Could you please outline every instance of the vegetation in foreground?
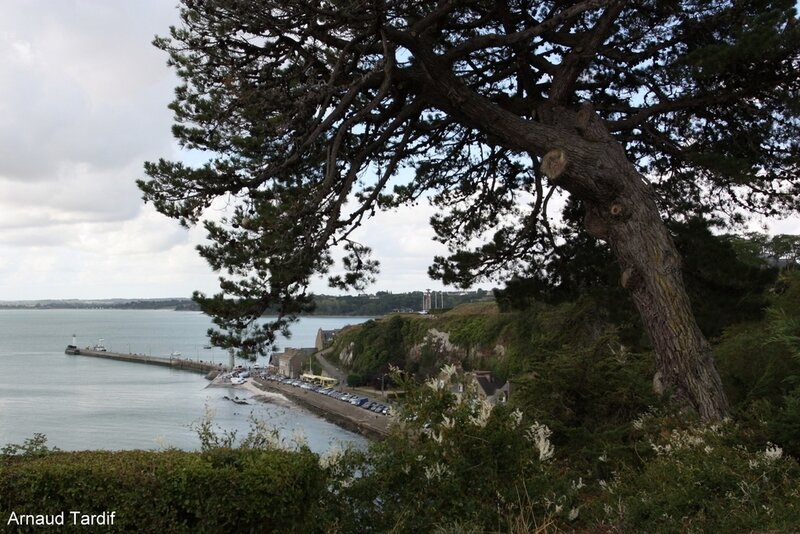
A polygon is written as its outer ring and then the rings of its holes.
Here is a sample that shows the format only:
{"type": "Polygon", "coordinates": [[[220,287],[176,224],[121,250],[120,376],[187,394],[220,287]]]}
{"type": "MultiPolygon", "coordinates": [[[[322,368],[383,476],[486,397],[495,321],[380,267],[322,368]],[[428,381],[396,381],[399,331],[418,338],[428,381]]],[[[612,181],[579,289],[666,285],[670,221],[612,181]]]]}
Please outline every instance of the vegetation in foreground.
{"type": "Polygon", "coordinates": [[[48,451],[41,442],[8,449],[0,461],[0,514],[53,514],[68,509],[90,513],[117,512],[113,531],[182,532],[736,532],[744,531],[791,532],[800,522],[800,466],[780,446],[760,441],[751,428],[731,422],[711,426],[655,407],[629,423],[623,448],[599,433],[593,445],[603,450],[598,457],[580,458],[548,426],[505,404],[494,408],[469,395],[459,401],[449,391],[446,375],[413,389],[412,412],[405,412],[393,436],[365,451],[333,451],[320,458],[301,443],[288,451],[265,439],[235,448],[207,443],[201,452],[168,451],[72,452],[48,451]]]}
{"type": "Polygon", "coordinates": [[[352,372],[391,371],[393,381],[407,392],[390,437],[365,451],[333,450],[320,458],[298,438],[291,444],[278,442],[277,434],[258,422],[243,440],[215,432],[209,420],[199,426],[202,451],[62,452],[48,448],[43,436],[0,450],[0,515],[6,528],[9,516],[79,510],[89,513],[116,511],[116,531],[206,532],[793,532],[800,518],[800,269],[790,269],[755,280],[720,251],[715,262],[692,254],[694,270],[684,275],[704,289],[696,302],[710,310],[722,299],[739,305],[725,305],[725,314],[697,313],[715,335],[715,355],[735,417],[711,426],[652,392],[653,365],[649,347],[631,309],[624,309],[610,287],[593,283],[594,288],[532,301],[518,288],[505,292],[518,300],[499,308],[490,303],[474,304],[433,317],[395,315],[343,333],[337,341],[339,351],[350,350],[352,372]],[[461,374],[461,370],[491,367],[515,386],[509,402],[492,408],[461,374]],[[426,343],[432,329],[447,335],[448,346],[426,343]],[[724,279],[719,288],[704,280],[724,279]],[[715,269],[721,267],[731,271],[723,277],[715,269]]]}
{"type": "Polygon", "coordinates": [[[258,427],[243,441],[214,433],[209,423],[201,426],[202,451],[59,452],[48,449],[41,438],[4,449],[0,461],[0,518],[16,514],[42,514],[74,509],[94,513],[115,509],[119,531],[224,532],[792,532],[800,522],[800,467],[797,462],[800,422],[800,273],[788,271],[773,286],[764,318],[726,327],[717,346],[719,365],[737,416],[711,426],[650,393],[651,359],[623,348],[616,330],[596,327],[579,336],[569,329],[586,319],[587,304],[560,305],[544,314],[550,325],[548,350],[526,372],[510,402],[493,407],[468,387],[457,397],[459,377],[453,364],[424,381],[396,372],[395,379],[409,392],[391,437],[363,451],[335,450],[319,457],[298,440],[289,445],[276,442],[275,434],[258,427]]]}

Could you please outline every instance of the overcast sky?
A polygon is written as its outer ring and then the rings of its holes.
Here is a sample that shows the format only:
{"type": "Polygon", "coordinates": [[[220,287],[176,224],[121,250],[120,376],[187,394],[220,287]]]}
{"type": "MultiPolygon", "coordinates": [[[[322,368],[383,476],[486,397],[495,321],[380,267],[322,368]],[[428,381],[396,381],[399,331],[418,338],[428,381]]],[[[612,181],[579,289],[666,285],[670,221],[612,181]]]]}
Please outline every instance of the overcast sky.
{"type": "MultiPolygon", "coordinates": [[[[181,158],[170,135],[171,113],[167,108],[176,82],[163,54],[150,44],[155,34],[165,35],[170,24],[177,21],[177,10],[171,0],[1,0],[0,5],[0,300],[189,296],[195,288],[210,293],[217,291],[216,276],[193,249],[204,238],[201,228],[187,231],[144,204],[134,181],[143,177],[142,162],[160,157],[181,158]]],[[[433,242],[427,222],[433,210],[425,206],[381,215],[364,229],[360,239],[372,246],[383,266],[379,282],[369,289],[397,292],[442,287],[428,279],[425,272],[434,254],[444,253],[443,247],[433,242]]],[[[797,223],[781,223],[777,231],[798,232],[797,223]]],[[[317,292],[327,291],[322,281],[312,287],[317,292]]]]}
{"type": "MultiPolygon", "coordinates": [[[[1,0],[0,9],[0,300],[190,296],[194,288],[210,293],[217,292],[217,277],[193,248],[205,237],[201,228],[187,231],[144,204],[134,181],[143,177],[142,162],[160,157],[181,158],[170,133],[171,113],[167,108],[176,82],[163,53],[150,44],[156,34],[165,35],[170,24],[177,22],[177,11],[172,0],[1,0]]],[[[383,266],[379,282],[369,290],[402,291],[441,287],[426,277],[426,270],[434,254],[442,252],[427,224],[431,209],[423,206],[413,211],[384,214],[361,234],[371,244],[383,266]]],[[[321,281],[312,288],[324,293],[328,286],[321,281]]]]}

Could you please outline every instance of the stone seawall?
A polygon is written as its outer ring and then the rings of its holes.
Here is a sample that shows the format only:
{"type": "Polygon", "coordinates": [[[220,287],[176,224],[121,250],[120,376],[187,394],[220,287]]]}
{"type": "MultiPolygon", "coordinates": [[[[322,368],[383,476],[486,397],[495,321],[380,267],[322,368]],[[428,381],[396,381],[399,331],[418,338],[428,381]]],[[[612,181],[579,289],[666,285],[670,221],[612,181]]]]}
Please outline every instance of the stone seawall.
{"type": "Polygon", "coordinates": [[[262,390],[279,392],[289,399],[343,428],[355,432],[360,433],[372,439],[382,439],[389,435],[389,426],[392,419],[388,416],[376,414],[364,409],[318,393],[271,381],[257,379],[252,382],[254,386],[262,390]]]}
{"type": "Polygon", "coordinates": [[[214,364],[210,362],[202,362],[172,357],[158,357],[136,354],[127,354],[103,351],[97,351],[89,349],[80,349],[77,355],[92,357],[135,363],[140,363],[170,367],[180,369],[202,373],[208,373],[211,371],[218,371],[223,369],[222,364],[214,364]]]}

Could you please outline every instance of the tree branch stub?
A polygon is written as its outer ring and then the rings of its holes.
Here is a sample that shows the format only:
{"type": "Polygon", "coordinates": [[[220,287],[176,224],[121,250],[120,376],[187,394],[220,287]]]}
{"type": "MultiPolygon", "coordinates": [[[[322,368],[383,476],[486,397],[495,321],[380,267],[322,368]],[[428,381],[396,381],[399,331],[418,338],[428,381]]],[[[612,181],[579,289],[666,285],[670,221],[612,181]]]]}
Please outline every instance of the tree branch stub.
{"type": "Polygon", "coordinates": [[[541,171],[550,181],[554,182],[563,174],[566,169],[568,162],[565,152],[561,149],[555,149],[546,153],[541,162],[541,171]]]}

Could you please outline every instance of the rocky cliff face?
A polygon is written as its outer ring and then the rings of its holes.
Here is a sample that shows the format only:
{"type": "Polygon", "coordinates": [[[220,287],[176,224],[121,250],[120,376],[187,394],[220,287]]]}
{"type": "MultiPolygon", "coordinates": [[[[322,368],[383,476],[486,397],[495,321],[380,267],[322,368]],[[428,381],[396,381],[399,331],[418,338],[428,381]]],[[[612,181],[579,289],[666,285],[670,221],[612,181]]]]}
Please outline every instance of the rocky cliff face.
{"type": "Polygon", "coordinates": [[[371,321],[338,336],[333,351],[341,366],[349,372],[360,375],[367,381],[383,374],[391,363],[422,378],[435,374],[444,364],[453,364],[466,369],[484,369],[493,370],[508,367],[503,363],[513,352],[509,343],[516,339],[508,326],[515,320],[513,314],[473,313],[435,317],[422,317],[394,315],[381,320],[371,321]]]}
{"type": "Polygon", "coordinates": [[[409,361],[419,363],[421,374],[428,374],[436,371],[445,364],[458,364],[472,368],[481,368],[488,358],[502,358],[506,355],[507,349],[504,345],[498,343],[492,346],[483,346],[477,345],[463,346],[455,344],[451,341],[451,333],[434,328],[430,328],[426,333],[423,341],[412,346],[408,353],[409,361]]]}

